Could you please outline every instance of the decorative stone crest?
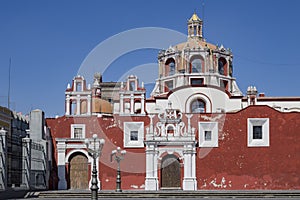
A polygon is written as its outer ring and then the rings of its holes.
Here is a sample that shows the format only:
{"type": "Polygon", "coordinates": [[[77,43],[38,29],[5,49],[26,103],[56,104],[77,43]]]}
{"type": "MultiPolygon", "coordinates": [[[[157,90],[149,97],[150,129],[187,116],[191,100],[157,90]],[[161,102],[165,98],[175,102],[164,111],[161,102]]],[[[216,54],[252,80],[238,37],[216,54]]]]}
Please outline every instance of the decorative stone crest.
{"type": "Polygon", "coordinates": [[[151,120],[150,126],[147,130],[147,134],[148,136],[152,135],[154,137],[181,137],[194,135],[195,129],[191,127],[190,118],[191,120],[192,115],[188,115],[187,117],[188,121],[188,127],[186,127],[185,123],[181,121],[183,116],[181,112],[177,110],[172,108],[172,103],[170,102],[169,101],[168,106],[163,113],[158,114],[158,118],[159,120],[154,126],[153,121],[153,117],[155,116],[150,116],[150,122],[151,120]]]}

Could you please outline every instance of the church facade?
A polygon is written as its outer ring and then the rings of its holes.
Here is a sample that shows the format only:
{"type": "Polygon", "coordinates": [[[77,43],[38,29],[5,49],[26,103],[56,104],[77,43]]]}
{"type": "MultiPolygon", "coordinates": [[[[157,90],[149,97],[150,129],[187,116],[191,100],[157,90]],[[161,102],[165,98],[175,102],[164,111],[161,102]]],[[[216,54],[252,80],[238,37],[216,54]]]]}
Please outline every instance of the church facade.
{"type": "Polygon", "coordinates": [[[267,97],[253,86],[249,86],[244,96],[233,76],[233,55],[230,49],[205,42],[202,32],[202,20],[194,13],[187,23],[188,29],[188,37],[186,42],[172,46],[158,53],[158,77],[150,98],[146,98],[146,90],[143,83],[139,83],[138,77],[130,75],[125,82],[102,82],[101,74],[95,74],[93,84],[87,84],[83,76],[77,75],[65,90],[65,116],[46,119],[53,139],[55,164],[53,173],[57,189],[88,189],[90,184],[92,160],[83,141],[94,134],[105,140],[101,156],[97,158],[97,166],[99,186],[101,190],[115,190],[117,164],[110,160],[112,151],[119,147],[128,151],[121,162],[122,190],[160,190],[167,189],[190,190],[224,189],[233,190],[265,189],[269,190],[278,189],[283,190],[300,189],[300,136],[300,97],[267,97]]]}

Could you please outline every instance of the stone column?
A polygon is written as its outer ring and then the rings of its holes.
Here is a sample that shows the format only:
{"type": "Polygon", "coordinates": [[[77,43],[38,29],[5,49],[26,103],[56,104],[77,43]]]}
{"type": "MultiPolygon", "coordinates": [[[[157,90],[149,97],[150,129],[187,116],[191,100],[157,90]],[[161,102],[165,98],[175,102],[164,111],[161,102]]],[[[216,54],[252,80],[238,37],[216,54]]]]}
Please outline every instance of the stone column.
{"type": "Polygon", "coordinates": [[[123,114],[124,112],[124,95],[122,94],[120,94],[120,114],[123,114]]]}
{"type": "Polygon", "coordinates": [[[7,131],[6,131],[2,128],[0,131],[0,190],[5,190],[7,187],[7,153],[6,137],[7,131]]]}
{"type": "Polygon", "coordinates": [[[156,116],[152,114],[153,115],[149,114],[148,116],[150,119],[150,128],[149,126],[150,130],[149,128],[149,133],[154,134],[154,131],[153,118],[156,116]]]}
{"type": "Polygon", "coordinates": [[[87,100],[87,115],[91,115],[91,104],[92,102],[91,95],[88,95],[87,100]]]}
{"type": "Polygon", "coordinates": [[[131,94],[130,97],[130,114],[134,114],[134,94],[131,94]]]}
{"type": "Polygon", "coordinates": [[[27,137],[22,139],[22,148],[23,154],[22,158],[23,162],[22,169],[22,188],[29,189],[30,189],[30,184],[31,166],[31,145],[32,141],[31,139],[27,137]]]}
{"type": "Polygon", "coordinates": [[[147,144],[146,151],[146,173],[145,186],[145,190],[158,190],[158,186],[157,169],[157,153],[154,144],[147,144]]]}
{"type": "Polygon", "coordinates": [[[70,95],[67,95],[66,100],[66,115],[70,115],[70,95]]]}
{"type": "Polygon", "coordinates": [[[57,147],[58,161],[57,165],[58,171],[58,180],[59,178],[58,184],[58,188],[59,190],[63,190],[67,189],[66,174],[66,172],[65,167],[66,169],[65,162],[65,153],[66,147],[65,140],[63,139],[57,139],[57,147]]]}
{"type": "Polygon", "coordinates": [[[143,93],[141,96],[141,114],[145,114],[145,96],[143,93]]]}
{"type": "Polygon", "coordinates": [[[76,115],[80,115],[81,113],[81,108],[80,95],[77,95],[76,102],[76,107],[77,105],[76,111],[76,115]]]}
{"type": "Polygon", "coordinates": [[[186,116],[188,120],[187,133],[188,135],[192,135],[192,133],[191,128],[192,130],[191,123],[191,119],[193,115],[194,114],[186,114],[186,116]]]}

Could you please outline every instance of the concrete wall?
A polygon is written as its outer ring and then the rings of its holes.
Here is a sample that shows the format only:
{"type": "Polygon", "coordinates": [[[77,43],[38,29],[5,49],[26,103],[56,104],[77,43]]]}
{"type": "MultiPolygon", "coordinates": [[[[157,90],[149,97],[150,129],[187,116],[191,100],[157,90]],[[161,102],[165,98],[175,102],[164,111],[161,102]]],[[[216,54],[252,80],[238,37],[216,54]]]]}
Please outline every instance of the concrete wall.
{"type": "Polygon", "coordinates": [[[35,110],[31,111],[30,116],[30,138],[36,141],[45,140],[45,133],[44,129],[45,123],[44,112],[40,110],[36,109],[38,110],[35,110]]]}

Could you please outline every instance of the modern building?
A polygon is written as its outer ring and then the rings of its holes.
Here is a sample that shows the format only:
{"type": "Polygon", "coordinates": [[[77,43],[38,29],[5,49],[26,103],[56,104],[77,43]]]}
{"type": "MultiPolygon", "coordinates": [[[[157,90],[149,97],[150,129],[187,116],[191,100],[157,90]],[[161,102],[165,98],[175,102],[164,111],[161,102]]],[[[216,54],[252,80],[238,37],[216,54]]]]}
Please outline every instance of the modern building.
{"type": "Polygon", "coordinates": [[[1,106],[0,109],[0,124],[1,128],[0,133],[0,157],[1,155],[0,164],[0,190],[5,190],[7,187],[8,166],[7,165],[8,156],[7,151],[7,140],[6,135],[11,132],[12,122],[12,116],[11,111],[7,108],[1,106]]]}
{"type": "Polygon", "coordinates": [[[52,140],[49,131],[46,127],[44,113],[40,110],[33,110],[30,114],[30,116],[25,116],[20,113],[13,112],[6,108],[2,107],[1,106],[0,111],[1,118],[0,122],[1,126],[0,135],[0,153],[1,157],[0,162],[1,169],[0,186],[1,191],[10,188],[33,189],[45,189],[49,188],[50,168],[52,165],[52,144],[52,140]]]}
{"type": "Polygon", "coordinates": [[[99,74],[95,74],[93,86],[89,87],[82,76],[76,76],[66,90],[66,112],[64,116],[47,119],[54,145],[55,168],[57,169],[56,185],[58,189],[88,189],[90,182],[92,160],[83,141],[95,134],[106,140],[101,156],[96,160],[100,190],[111,190],[115,188],[117,163],[111,162],[111,152],[118,147],[127,151],[125,158],[121,161],[122,181],[122,188],[128,190],[156,190],[169,189],[192,190],[222,189],[235,190],[263,189],[268,190],[278,189],[283,190],[300,189],[300,136],[300,97],[267,97],[253,86],[249,86],[244,96],[233,76],[233,55],[230,49],[206,42],[202,32],[202,20],[194,13],[187,23],[188,33],[187,41],[170,47],[159,52],[158,57],[159,70],[158,77],[150,98],[146,98],[146,91],[136,76],[132,75],[124,82],[114,84],[118,87],[102,96],[104,90],[100,88],[99,74]]]}

